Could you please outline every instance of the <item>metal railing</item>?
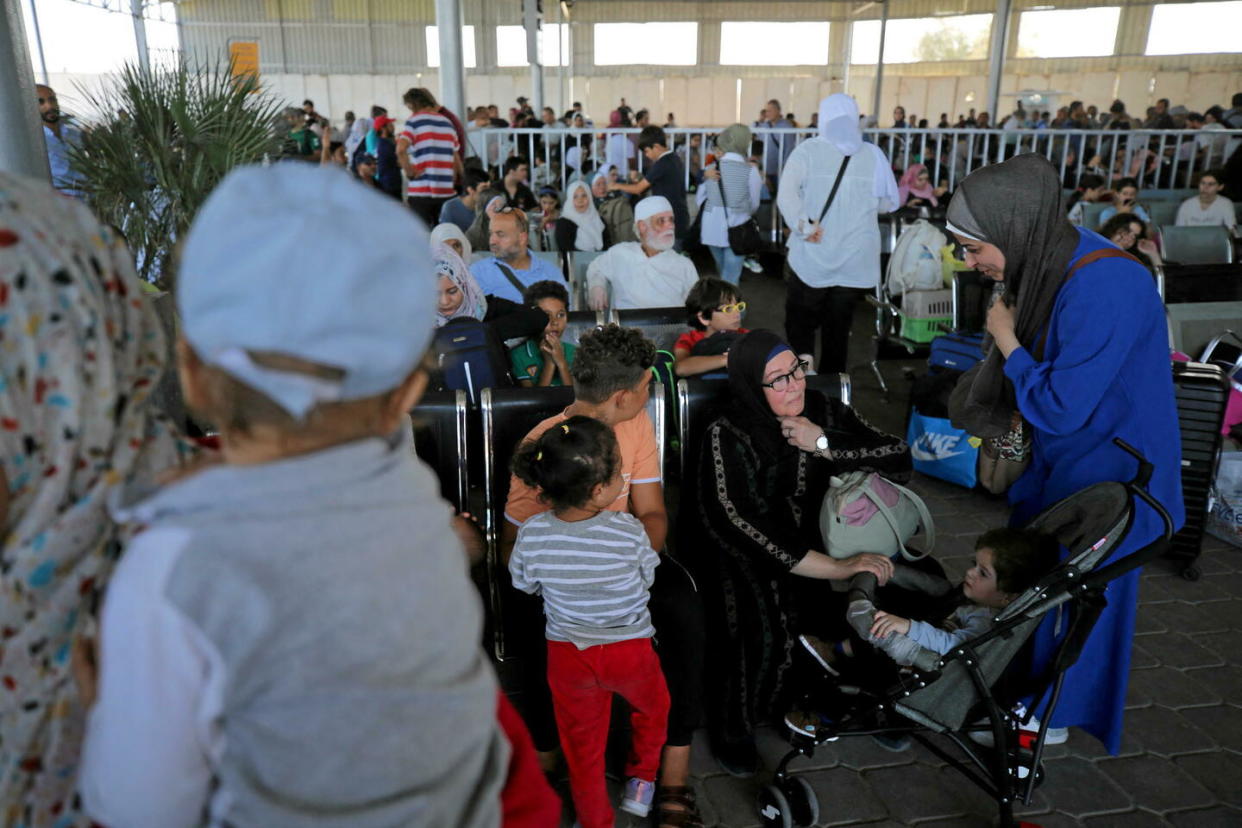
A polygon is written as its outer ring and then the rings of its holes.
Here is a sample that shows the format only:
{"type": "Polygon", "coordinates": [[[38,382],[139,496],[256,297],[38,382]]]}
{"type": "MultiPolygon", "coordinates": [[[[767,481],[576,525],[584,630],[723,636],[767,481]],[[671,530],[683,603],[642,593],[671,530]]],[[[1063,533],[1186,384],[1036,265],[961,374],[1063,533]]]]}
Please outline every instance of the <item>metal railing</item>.
{"type": "MultiPolygon", "coordinates": [[[[1121,177],[1134,177],[1144,189],[1172,189],[1189,187],[1194,173],[1223,165],[1230,152],[1242,143],[1242,130],[1218,130],[908,129],[863,129],[864,139],[880,147],[898,173],[914,163],[925,163],[934,183],[954,188],[973,170],[1023,152],[1038,152],[1059,168],[1065,187],[1076,187],[1084,174],[1095,173],[1112,182],[1121,177]]],[[[498,168],[510,155],[522,155],[532,163],[531,182],[539,186],[550,184],[562,190],[575,174],[564,162],[571,148],[578,147],[582,161],[594,169],[609,161],[609,138],[624,135],[631,146],[625,156],[631,169],[641,174],[650,163],[637,151],[638,128],[487,128],[468,131],[467,157],[478,156],[488,168],[498,168]]],[[[757,153],[752,156],[763,173],[773,198],[784,163],[796,145],[818,133],[810,128],[752,128],[757,153]]],[[[696,180],[718,128],[665,128],[672,150],[682,157],[687,186],[696,180]]],[[[615,160],[619,142],[613,142],[615,160]]]]}
{"type": "MultiPolygon", "coordinates": [[[[1042,154],[1058,168],[1064,188],[1076,188],[1084,175],[1097,174],[1113,185],[1118,178],[1133,177],[1145,190],[1169,190],[1190,187],[1195,173],[1219,167],[1242,142],[1242,130],[1212,130],[916,129],[872,129],[863,129],[864,139],[881,148],[897,175],[914,163],[926,164],[933,183],[953,189],[974,170],[1027,151],[1042,154]]],[[[483,158],[488,169],[498,169],[509,156],[521,155],[531,163],[530,182],[535,189],[551,184],[562,192],[576,174],[565,162],[572,147],[579,147],[580,164],[593,170],[609,162],[609,138],[619,135],[632,142],[628,156],[632,169],[641,175],[649,163],[637,149],[638,128],[490,128],[468,131],[468,153],[483,158]]],[[[780,215],[774,203],[784,163],[797,144],[819,134],[811,128],[753,128],[752,158],[764,175],[764,201],[772,202],[762,220],[768,243],[779,248],[783,238],[780,215]]],[[[721,128],[665,128],[672,150],[682,158],[687,191],[698,180],[713,137],[721,128]]],[[[621,146],[613,142],[614,155],[621,146]]]]}

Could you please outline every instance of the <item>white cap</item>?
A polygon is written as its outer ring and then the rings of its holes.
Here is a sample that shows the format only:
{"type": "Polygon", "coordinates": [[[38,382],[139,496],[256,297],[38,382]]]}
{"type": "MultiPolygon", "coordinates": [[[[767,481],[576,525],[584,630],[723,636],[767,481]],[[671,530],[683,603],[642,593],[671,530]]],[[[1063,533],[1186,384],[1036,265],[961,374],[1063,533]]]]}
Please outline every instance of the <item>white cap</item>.
{"type": "Polygon", "coordinates": [[[435,286],[426,227],[403,205],[339,171],[287,161],[267,168],[251,166],[233,170],[214,190],[197,215],[186,237],[176,291],[185,337],[201,359],[263,393],[299,419],[320,402],[366,398],[395,388],[413,371],[429,343],[435,316],[435,286]],[[250,359],[249,352],[276,352],[342,370],[345,376],[338,382],[262,367],[250,359]]]}
{"type": "Polygon", "coordinates": [[[655,215],[666,212],[672,212],[673,208],[668,199],[662,196],[649,196],[638,202],[634,209],[634,215],[635,221],[644,221],[655,215]]]}

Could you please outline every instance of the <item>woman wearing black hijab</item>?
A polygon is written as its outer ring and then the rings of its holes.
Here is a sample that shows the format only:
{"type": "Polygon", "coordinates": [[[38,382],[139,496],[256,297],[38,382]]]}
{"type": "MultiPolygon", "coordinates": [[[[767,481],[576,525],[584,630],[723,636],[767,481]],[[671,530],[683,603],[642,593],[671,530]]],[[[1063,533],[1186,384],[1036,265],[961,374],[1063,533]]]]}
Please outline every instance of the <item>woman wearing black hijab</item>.
{"type": "Polygon", "coordinates": [[[753,738],[755,724],[786,713],[788,675],[799,630],[797,592],[809,592],[819,618],[844,616],[823,606],[832,599],[830,589],[812,579],[844,580],[860,572],[874,572],[882,583],[892,572],[892,561],[877,554],[838,561],[824,553],[818,525],[819,509],[833,474],[865,468],[899,479],[909,476],[912,461],[903,441],[874,430],[845,405],[806,388],[805,365],[777,335],[760,329],[742,336],[730,350],[728,363],[730,403],[704,433],[699,468],[689,473],[683,509],[689,516],[685,547],[693,560],[707,606],[709,707],[714,751],[726,770],[741,776],[755,771],[758,761],[753,738]]]}
{"type": "MultiPolygon", "coordinates": [[[[1011,525],[1021,526],[1046,507],[1097,482],[1131,480],[1138,464],[1112,442],[1118,436],[1139,450],[1155,467],[1148,489],[1180,526],[1185,518],[1180,483],[1180,441],[1169,359],[1166,316],[1151,276],[1139,262],[1090,229],[1073,227],[1067,220],[1056,170],[1043,157],[1027,154],[976,171],[963,182],[947,210],[948,228],[966,250],[966,263],[1004,285],[1004,298],[988,310],[988,357],[961,378],[949,401],[952,423],[979,437],[1002,436],[1020,414],[1033,438],[1031,465],[1010,489],[1011,525]]],[[[1070,669],[1051,727],[1080,726],[1100,739],[1111,754],[1119,750],[1140,575],[1137,570],[1109,584],[1107,606],[1076,665],[1070,669]]],[[[1163,527],[1153,510],[1139,504],[1130,533],[1110,559],[1121,558],[1156,539],[1163,527]]],[[[1056,613],[1041,626],[1035,637],[1035,663],[1045,663],[1066,625],[1056,613]]]]}

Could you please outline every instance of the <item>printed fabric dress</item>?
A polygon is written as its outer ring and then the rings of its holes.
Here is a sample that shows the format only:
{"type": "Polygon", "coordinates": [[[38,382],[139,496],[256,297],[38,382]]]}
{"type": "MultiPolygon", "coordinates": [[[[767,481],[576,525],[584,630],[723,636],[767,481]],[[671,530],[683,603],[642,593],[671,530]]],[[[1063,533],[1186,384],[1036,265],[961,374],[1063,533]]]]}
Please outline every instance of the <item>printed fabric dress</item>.
{"type": "Polygon", "coordinates": [[[172,467],[176,461],[174,438],[153,416],[148,401],[166,361],[163,332],[150,301],[143,296],[127,249],[78,201],[57,195],[45,184],[0,173],[0,459],[8,487],[7,529],[0,566],[0,822],[15,828],[64,828],[91,824],[76,808],[75,783],[85,715],[69,666],[73,639],[88,632],[89,620],[119,553],[120,540],[106,510],[109,493],[122,483],[172,467]]]}

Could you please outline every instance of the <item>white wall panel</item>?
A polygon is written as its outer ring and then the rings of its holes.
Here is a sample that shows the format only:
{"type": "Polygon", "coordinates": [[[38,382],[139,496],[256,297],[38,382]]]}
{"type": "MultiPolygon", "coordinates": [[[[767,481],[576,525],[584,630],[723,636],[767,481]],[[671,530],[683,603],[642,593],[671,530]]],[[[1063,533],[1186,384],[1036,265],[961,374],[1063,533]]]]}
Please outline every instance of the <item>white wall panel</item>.
{"type": "Polygon", "coordinates": [[[733,119],[732,106],[728,108],[729,113],[724,121],[717,119],[714,83],[716,79],[711,77],[692,77],[687,80],[687,102],[684,113],[675,109],[680,121],[688,125],[698,125],[731,123],[733,119]]]}
{"type": "Polygon", "coordinates": [[[745,110],[738,111],[737,78],[717,76],[712,79],[712,89],[711,98],[713,109],[712,123],[727,125],[738,121],[749,124],[753,118],[747,116],[745,110]]]}

